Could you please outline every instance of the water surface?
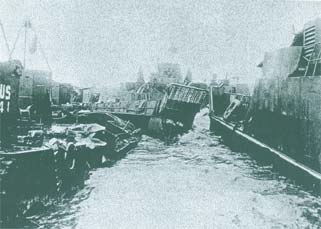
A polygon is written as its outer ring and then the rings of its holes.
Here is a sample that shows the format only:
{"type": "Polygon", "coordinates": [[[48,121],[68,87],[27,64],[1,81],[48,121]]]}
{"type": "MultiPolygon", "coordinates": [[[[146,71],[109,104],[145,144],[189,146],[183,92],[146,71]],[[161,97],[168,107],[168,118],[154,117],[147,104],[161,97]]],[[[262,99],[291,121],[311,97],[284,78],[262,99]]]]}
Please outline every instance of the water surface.
{"type": "Polygon", "coordinates": [[[104,168],[93,171],[84,188],[75,195],[50,208],[41,215],[34,216],[29,219],[38,224],[40,228],[137,228],[317,228],[321,227],[321,201],[298,186],[292,184],[283,177],[272,171],[271,166],[260,166],[245,153],[231,151],[229,148],[220,143],[219,138],[210,134],[208,130],[209,124],[208,116],[200,114],[196,117],[194,130],[180,137],[176,143],[168,145],[159,140],[144,136],[137,148],[133,150],[124,158],[110,168],[104,168]]]}

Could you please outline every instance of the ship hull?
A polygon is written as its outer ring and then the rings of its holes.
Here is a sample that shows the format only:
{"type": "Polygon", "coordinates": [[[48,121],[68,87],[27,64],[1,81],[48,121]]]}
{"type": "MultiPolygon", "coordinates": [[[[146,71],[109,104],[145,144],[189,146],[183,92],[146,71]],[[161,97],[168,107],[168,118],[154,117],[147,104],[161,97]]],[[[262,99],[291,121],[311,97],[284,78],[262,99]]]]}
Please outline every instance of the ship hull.
{"type": "Polygon", "coordinates": [[[150,115],[138,114],[122,112],[110,112],[114,115],[123,120],[129,121],[135,125],[135,127],[140,128],[145,134],[148,128],[148,124],[152,116],[150,115]]]}
{"type": "MultiPolygon", "coordinates": [[[[124,120],[132,122],[135,126],[139,128],[146,134],[155,137],[171,137],[186,132],[192,128],[193,123],[195,116],[200,110],[207,100],[208,90],[191,86],[187,86],[182,84],[169,84],[167,92],[160,101],[156,102],[153,107],[149,107],[149,109],[131,112],[118,112],[112,111],[112,114],[124,120]]],[[[127,110],[126,108],[122,110],[127,110]]]]}
{"type": "Polygon", "coordinates": [[[222,117],[216,116],[212,113],[210,113],[210,130],[214,132],[215,135],[220,136],[226,145],[239,151],[245,152],[249,154],[252,158],[256,160],[259,165],[271,165],[274,170],[285,176],[295,182],[318,194],[321,194],[321,174],[318,172],[297,161],[290,157],[286,154],[264,143],[247,133],[245,133],[234,125],[225,121],[222,117]]]}

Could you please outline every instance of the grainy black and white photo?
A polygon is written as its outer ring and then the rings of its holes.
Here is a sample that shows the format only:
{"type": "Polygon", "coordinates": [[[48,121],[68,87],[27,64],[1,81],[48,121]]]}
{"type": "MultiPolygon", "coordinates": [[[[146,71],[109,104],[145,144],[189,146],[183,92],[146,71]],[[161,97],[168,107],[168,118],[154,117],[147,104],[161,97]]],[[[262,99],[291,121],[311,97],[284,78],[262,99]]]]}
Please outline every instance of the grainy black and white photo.
{"type": "Polygon", "coordinates": [[[231,229],[284,228],[321,228],[321,1],[224,0],[0,0],[0,228],[110,229],[191,228],[231,229]]]}

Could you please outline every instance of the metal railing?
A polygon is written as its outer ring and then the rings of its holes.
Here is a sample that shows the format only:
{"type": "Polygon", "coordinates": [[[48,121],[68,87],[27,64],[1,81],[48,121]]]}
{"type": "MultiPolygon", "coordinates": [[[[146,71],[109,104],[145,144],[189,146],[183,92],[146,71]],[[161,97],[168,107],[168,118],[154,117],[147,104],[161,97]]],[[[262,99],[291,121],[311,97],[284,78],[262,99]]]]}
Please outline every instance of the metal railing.
{"type": "Polygon", "coordinates": [[[304,77],[307,77],[309,69],[309,67],[311,63],[313,64],[314,62],[313,72],[311,76],[315,76],[315,72],[317,67],[318,61],[320,61],[321,59],[321,42],[317,42],[319,43],[315,43],[314,46],[313,51],[312,51],[309,59],[308,60],[305,56],[304,58],[307,62],[307,65],[305,70],[304,77]],[[317,56],[315,58],[315,54],[317,50],[317,46],[318,47],[320,48],[320,51],[319,51],[317,56]]]}

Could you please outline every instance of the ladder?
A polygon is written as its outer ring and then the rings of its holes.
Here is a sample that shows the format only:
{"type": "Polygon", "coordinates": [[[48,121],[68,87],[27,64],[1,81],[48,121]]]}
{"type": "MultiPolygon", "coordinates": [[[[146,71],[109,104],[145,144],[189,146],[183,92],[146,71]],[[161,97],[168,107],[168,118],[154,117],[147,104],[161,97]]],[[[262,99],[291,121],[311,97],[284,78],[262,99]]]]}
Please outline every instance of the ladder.
{"type": "Polygon", "coordinates": [[[307,62],[307,67],[306,65],[304,76],[306,77],[308,74],[310,66],[314,64],[313,68],[313,72],[311,76],[314,76],[316,71],[317,65],[319,60],[321,60],[320,55],[321,57],[321,47],[320,42],[316,43],[316,34],[315,27],[314,25],[309,27],[304,30],[303,52],[303,57],[307,62]]]}

